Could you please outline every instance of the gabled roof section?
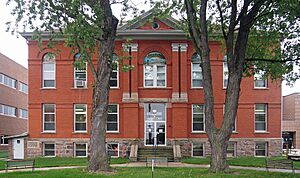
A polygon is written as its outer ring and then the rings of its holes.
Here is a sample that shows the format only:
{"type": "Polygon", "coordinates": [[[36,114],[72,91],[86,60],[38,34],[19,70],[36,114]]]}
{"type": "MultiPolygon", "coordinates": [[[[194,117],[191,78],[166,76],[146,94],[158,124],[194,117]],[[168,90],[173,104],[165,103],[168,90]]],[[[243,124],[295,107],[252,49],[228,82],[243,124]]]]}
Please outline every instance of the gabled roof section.
{"type": "MultiPolygon", "coordinates": [[[[138,18],[135,22],[126,24],[118,28],[119,31],[124,31],[138,29],[143,29],[143,26],[149,22],[153,16],[152,10],[146,12],[140,16],[138,18]]],[[[170,16],[169,17],[162,19],[154,18],[158,21],[162,23],[170,29],[175,30],[180,30],[177,25],[179,22],[175,19],[170,16]]]]}

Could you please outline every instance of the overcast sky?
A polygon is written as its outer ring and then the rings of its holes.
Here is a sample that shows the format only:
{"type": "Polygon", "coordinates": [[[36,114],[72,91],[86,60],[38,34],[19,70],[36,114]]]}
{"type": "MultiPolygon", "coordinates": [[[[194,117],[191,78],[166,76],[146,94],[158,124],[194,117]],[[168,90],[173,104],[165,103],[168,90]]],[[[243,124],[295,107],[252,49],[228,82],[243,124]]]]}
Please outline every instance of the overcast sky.
{"type": "MultiPolygon", "coordinates": [[[[5,55],[11,59],[24,66],[27,68],[28,50],[26,40],[20,36],[18,37],[14,35],[12,35],[8,32],[5,32],[6,28],[5,22],[6,22],[13,18],[10,14],[11,9],[6,6],[5,4],[6,0],[1,0],[0,3],[0,53],[4,54],[5,55]]],[[[282,94],[285,95],[290,94],[296,92],[300,92],[300,83],[299,79],[293,87],[286,86],[283,82],[282,89],[282,94]]],[[[120,7],[113,6],[113,11],[117,18],[118,17],[120,16],[120,7]]],[[[138,2],[137,0],[135,1],[138,2]]]]}

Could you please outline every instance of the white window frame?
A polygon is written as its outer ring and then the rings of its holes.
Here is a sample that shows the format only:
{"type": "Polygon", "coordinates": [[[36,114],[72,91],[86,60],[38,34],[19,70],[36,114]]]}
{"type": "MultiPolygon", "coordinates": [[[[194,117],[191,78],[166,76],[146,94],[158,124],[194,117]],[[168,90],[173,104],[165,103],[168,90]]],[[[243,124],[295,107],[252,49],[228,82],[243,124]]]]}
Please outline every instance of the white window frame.
{"type": "MultiPolygon", "coordinates": [[[[87,115],[88,117],[87,112],[87,104],[74,104],[73,108],[74,112],[74,132],[77,133],[87,133],[87,115]],[[85,125],[86,125],[85,130],[76,130],[76,123],[77,123],[79,122],[77,122],[76,121],[76,114],[80,114],[85,114],[86,118],[85,125]],[[76,105],[84,105],[86,107],[86,111],[84,112],[79,112],[77,113],[76,110],[76,105]]],[[[80,122],[79,123],[83,123],[84,122],[80,122]]]]}
{"type": "Polygon", "coordinates": [[[17,117],[17,108],[15,107],[10,106],[6,105],[0,104],[0,115],[2,115],[12,117],[17,117]],[[14,115],[12,114],[10,114],[12,110],[16,111],[14,113],[14,115]],[[6,109],[8,113],[6,115],[5,111],[6,109]]]}
{"type": "Polygon", "coordinates": [[[28,85],[24,83],[20,82],[19,83],[19,91],[24,93],[27,94],[28,94],[28,85]],[[25,89],[25,90],[24,91],[24,89],[25,89]]]}
{"type": "Polygon", "coordinates": [[[2,143],[0,145],[4,146],[9,145],[8,140],[8,139],[3,138],[6,136],[4,135],[0,135],[0,139],[2,143]],[[5,144],[5,140],[7,140],[7,144],[5,144]]]}
{"type": "Polygon", "coordinates": [[[205,143],[192,143],[191,156],[192,157],[201,158],[205,157],[205,143]],[[201,144],[203,148],[203,156],[194,156],[194,145],[200,145],[201,144]]]}
{"type": "MultiPolygon", "coordinates": [[[[117,113],[109,113],[109,112],[108,110],[108,115],[111,114],[117,114],[117,130],[115,131],[116,130],[112,131],[109,131],[106,129],[107,134],[108,133],[119,133],[119,112],[120,114],[119,108],[119,104],[115,104],[113,103],[108,105],[116,105],[117,107],[117,113]]],[[[106,128],[107,128],[109,122],[107,120],[107,123],[106,128]]]]}
{"type": "Polygon", "coordinates": [[[205,133],[205,108],[204,104],[192,104],[192,109],[191,107],[192,111],[192,115],[191,119],[192,117],[192,123],[191,121],[192,125],[192,133],[205,133]],[[201,130],[194,130],[193,126],[194,122],[194,117],[193,119],[194,114],[193,107],[194,109],[194,105],[201,105],[203,108],[203,113],[194,113],[197,114],[203,114],[203,131],[201,130]]]}
{"type": "Polygon", "coordinates": [[[46,133],[55,133],[56,131],[56,106],[57,105],[53,104],[44,103],[42,107],[43,107],[43,114],[42,112],[43,116],[43,132],[46,133]],[[54,125],[54,130],[45,130],[45,114],[53,114],[53,113],[45,113],[45,105],[54,105],[54,125]]]}
{"type": "Polygon", "coordinates": [[[267,132],[268,128],[268,105],[264,103],[256,103],[254,106],[254,129],[255,133],[267,132]],[[264,114],[265,116],[265,130],[256,130],[256,114],[264,114]],[[260,110],[256,110],[256,105],[264,105],[265,109],[265,111],[263,112],[260,110]]]}
{"type": "Polygon", "coordinates": [[[199,88],[203,88],[203,76],[201,66],[200,66],[200,62],[191,62],[191,88],[195,88],[195,89],[199,88]],[[193,83],[194,78],[193,77],[193,72],[200,72],[202,76],[202,86],[194,86],[193,83]],[[193,69],[193,65],[199,65],[200,67],[200,70],[195,70],[193,69]]]}
{"type": "Polygon", "coordinates": [[[254,76],[254,88],[257,89],[266,89],[268,86],[268,80],[266,79],[262,79],[262,75],[264,74],[260,73],[255,73],[254,76]],[[256,86],[256,81],[264,81],[265,85],[265,86],[262,87],[256,86]]]}
{"type": "Polygon", "coordinates": [[[228,156],[229,152],[228,154],[228,145],[231,143],[233,143],[233,152],[234,156],[233,157],[237,157],[236,152],[237,154],[236,148],[237,150],[237,142],[233,141],[229,141],[227,147],[226,151],[227,157],[231,157],[232,156],[228,156]]]}
{"type": "Polygon", "coordinates": [[[223,84],[223,89],[226,89],[228,85],[229,74],[228,63],[224,61],[223,64],[223,82],[222,86],[223,84]],[[227,80],[227,84],[225,87],[225,80],[227,80]],[[226,63],[227,69],[225,66],[226,63]],[[227,75],[226,73],[227,71],[227,75]],[[228,70],[225,70],[226,69],[228,70]]]}
{"type": "Polygon", "coordinates": [[[56,60],[54,55],[54,62],[44,62],[44,57],[49,54],[47,53],[45,54],[44,55],[42,59],[42,88],[49,89],[57,88],[56,87],[56,60]],[[53,73],[51,72],[55,73],[53,74],[54,76],[54,86],[52,87],[47,87],[43,84],[46,84],[43,82],[47,79],[43,78],[45,77],[44,73],[53,73]],[[54,67],[53,71],[45,71],[44,66],[44,64],[53,64],[54,66],[54,67]]]}
{"type": "MultiPolygon", "coordinates": [[[[117,86],[110,86],[110,88],[114,89],[119,88],[119,65],[118,61],[115,61],[113,60],[111,61],[117,63],[115,64],[117,67],[117,69],[113,69],[112,67],[111,73],[115,72],[117,75],[117,86]]],[[[116,53],[113,53],[113,58],[115,54],[116,58],[117,57],[118,60],[118,57],[116,53]]],[[[112,79],[110,76],[110,81],[112,79]]]]}
{"type": "Polygon", "coordinates": [[[74,88],[80,89],[81,88],[85,89],[86,87],[87,89],[87,77],[88,79],[87,74],[87,65],[85,70],[80,70],[75,67],[74,68],[74,88]],[[85,80],[80,80],[76,79],[76,75],[77,71],[79,74],[79,72],[83,72],[81,73],[85,72],[85,76],[86,76],[85,80]],[[84,83],[83,87],[81,87],[77,86],[77,82],[76,84],[77,81],[83,81],[84,83]]]}
{"type": "Polygon", "coordinates": [[[118,153],[117,151],[118,155],[119,156],[111,156],[112,158],[116,158],[120,157],[119,153],[120,155],[119,151],[120,153],[119,143],[111,142],[110,142],[106,144],[107,151],[107,155],[109,151],[108,149],[108,145],[113,144],[117,144],[118,148],[118,153]]]}
{"type": "Polygon", "coordinates": [[[52,142],[43,142],[43,157],[56,157],[56,144],[52,142]],[[54,146],[54,150],[50,150],[53,151],[54,151],[54,155],[52,156],[45,156],[45,150],[46,152],[45,145],[48,144],[53,144],[54,146]]]}
{"type": "Polygon", "coordinates": [[[144,67],[144,76],[143,74],[144,80],[144,87],[147,88],[166,88],[167,84],[167,64],[154,64],[148,65],[150,64],[145,64],[143,65],[144,67]],[[153,68],[153,73],[152,71],[153,77],[153,86],[146,86],[146,76],[145,78],[146,70],[146,66],[152,66],[153,68]],[[165,75],[164,74],[165,78],[164,76],[165,85],[163,86],[157,86],[157,79],[158,81],[157,73],[158,75],[157,71],[157,67],[164,67],[165,69],[164,73],[165,75]]]}
{"type": "Polygon", "coordinates": [[[0,73],[1,82],[0,83],[4,85],[5,86],[9,87],[10,88],[17,89],[17,80],[13,78],[2,73],[0,73]],[[5,82],[5,78],[8,82],[8,83],[5,82]]]}
{"type": "Polygon", "coordinates": [[[264,141],[256,141],[254,147],[254,156],[257,157],[267,157],[268,153],[268,142],[264,141]],[[265,149],[265,155],[264,156],[258,155],[257,156],[256,152],[258,149],[257,148],[257,144],[260,143],[264,143],[265,149]]]}
{"type": "Polygon", "coordinates": [[[19,111],[19,117],[24,119],[28,119],[28,110],[20,108],[19,111]],[[22,115],[23,112],[27,112],[27,117],[23,117],[23,113],[22,115]]]}
{"type": "MultiPolygon", "coordinates": [[[[74,157],[88,157],[88,144],[87,143],[83,143],[77,142],[79,143],[75,142],[74,145],[74,157]],[[85,149],[86,155],[84,156],[78,156],[76,155],[77,149],[77,144],[80,144],[85,145],[85,149]]],[[[83,151],[85,150],[81,150],[79,151],[83,151]]]]}

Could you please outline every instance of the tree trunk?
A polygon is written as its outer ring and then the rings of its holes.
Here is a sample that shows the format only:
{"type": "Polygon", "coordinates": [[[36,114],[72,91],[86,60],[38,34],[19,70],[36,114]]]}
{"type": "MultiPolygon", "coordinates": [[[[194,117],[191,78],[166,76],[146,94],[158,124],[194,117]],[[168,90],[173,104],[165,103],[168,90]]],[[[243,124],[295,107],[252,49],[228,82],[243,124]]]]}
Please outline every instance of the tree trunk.
{"type": "Polygon", "coordinates": [[[227,143],[225,140],[213,139],[215,140],[210,140],[211,148],[211,154],[210,167],[209,172],[217,173],[222,172],[227,172],[229,171],[229,167],[226,159],[226,155],[227,143]]]}

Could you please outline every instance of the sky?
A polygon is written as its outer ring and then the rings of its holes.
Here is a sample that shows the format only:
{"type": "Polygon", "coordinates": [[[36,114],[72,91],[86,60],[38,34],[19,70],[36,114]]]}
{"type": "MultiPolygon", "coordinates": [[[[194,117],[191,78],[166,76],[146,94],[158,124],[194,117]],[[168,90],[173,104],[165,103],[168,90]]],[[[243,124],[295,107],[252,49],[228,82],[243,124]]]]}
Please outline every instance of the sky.
{"type": "MultiPolygon", "coordinates": [[[[28,47],[26,41],[23,37],[19,36],[13,35],[9,32],[6,32],[6,27],[5,23],[13,18],[11,14],[10,15],[11,9],[5,5],[6,0],[1,0],[0,3],[0,53],[1,53],[20,64],[27,68],[28,64],[27,60],[28,58],[28,47]]],[[[300,92],[300,80],[299,80],[291,87],[286,85],[284,81],[282,84],[282,94],[283,96],[296,92],[300,92]]],[[[114,6],[112,9],[116,17],[120,16],[121,9],[120,11],[120,6],[114,6]]],[[[138,4],[136,5],[140,6],[142,5],[138,4]]]]}

